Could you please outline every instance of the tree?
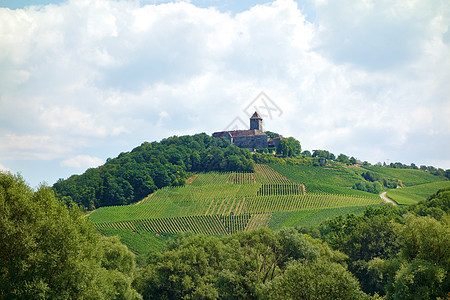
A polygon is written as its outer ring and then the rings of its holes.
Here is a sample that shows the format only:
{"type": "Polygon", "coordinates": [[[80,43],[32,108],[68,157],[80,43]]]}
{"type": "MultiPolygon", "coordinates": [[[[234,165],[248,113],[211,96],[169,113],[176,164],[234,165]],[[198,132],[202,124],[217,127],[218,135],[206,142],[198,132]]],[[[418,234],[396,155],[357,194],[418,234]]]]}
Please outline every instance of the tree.
{"type": "Polygon", "coordinates": [[[342,265],[324,260],[317,260],[311,263],[293,263],[288,266],[284,274],[274,279],[263,292],[264,299],[335,299],[369,299],[369,297],[361,291],[358,282],[351,273],[346,270],[342,265]]]}
{"type": "Polygon", "coordinates": [[[292,137],[290,137],[287,139],[290,146],[292,150],[291,155],[292,156],[298,156],[301,152],[301,146],[299,141],[292,137]]]}
{"type": "Polygon", "coordinates": [[[69,210],[64,204],[56,199],[52,190],[45,186],[41,186],[37,191],[33,191],[20,176],[14,176],[10,174],[0,173],[0,298],[29,299],[39,298],[66,299],[70,298],[77,299],[139,299],[140,297],[131,287],[134,255],[128,252],[123,247],[119,250],[127,263],[128,267],[124,267],[120,261],[113,262],[118,249],[117,243],[108,250],[104,250],[102,244],[115,242],[102,241],[99,235],[80,213],[78,207],[72,206],[69,210]],[[120,282],[120,287],[114,284],[120,282]]]}
{"type": "Polygon", "coordinates": [[[276,153],[281,155],[285,157],[296,156],[298,156],[301,152],[301,146],[299,141],[292,137],[290,137],[286,139],[281,139],[280,142],[277,147],[276,153]]]}
{"type": "Polygon", "coordinates": [[[442,189],[430,196],[427,200],[419,202],[418,204],[411,206],[411,211],[412,211],[421,216],[430,216],[438,220],[442,219],[444,215],[449,214],[450,210],[450,188],[442,189]]]}
{"type": "Polygon", "coordinates": [[[418,217],[411,215],[407,215],[405,226],[399,226],[400,236],[400,240],[403,246],[400,256],[400,262],[395,273],[391,274],[390,283],[388,287],[387,299],[434,299],[438,297],[445,298],[450,288],[450,275],[448,271],[450,268],[450,221],[447,214],[442,222],[428,216],[424,217],[418,217]]]}
{"type": "Polygon", "coordinates": [[[322,150],[313,150],[313,153],[312,157],[325,158],[323,159],[335,160],[335,156],[334,154],[329,152],[330,151],[322,150]]]}
{"type": "Polygon", "coordinates": [[[450,169],[446,169],[448,170],[445,170],[444,176],[448,179],[450,180],[450,169]]]}
{"type": "Polygon", "coordinates": [[[312,157],[312,155],[310,151],[308,150],[306,150],[302,152],[302,155],[306,157],[312,157]]]}
{"type": "Polygon", "coordinates": [[[138,281],[138,288],[145,299],[218,299],[218,289],[215,284],[218,277],[218,271],[223,259],[223,244],[217,239],[213,237],[199,236],[189,236],[179,240],[167,251],[154,257],[150,263],[145,269],[138,281]]]}
{"type": "Polygon", "coordinates": [[[292,149],[287,139],[281,139],[277,147],[276,153],[285,157],[291,156],[290,155],[291,152],[292,154],[292,149]]]}
{"type": "Polygon", "coordinates": [[[270,138],[274,138],[278,136],[282,136],[280,134],[273,132],[269,131],[265,131],[265,134],[270,138]]]}
{"type": "Polygon", "coordinates": [[[385,294],[384,287],[386,283],[386,278],[374,268],[375,266],[372,260],[377,259],[385,260],[390,258],[398,253],[400,249],[400,244],[398,238],[397,229],[391,220],[401,220],[401,216],[404,210],[395,208],[391,205],[386,205],[377,209],[371,208],[367,208],[363,215],[358,216],[351,214],[337,217],[326,222],[322,229],[325,239],[334,249],[339,250],[348,255],[347,261],[349,269],[360,281],[364,292],[372,294],[377,293],[383,295],[385,294]]]}
{"type": "Polygon", "coordinates": [[[341,154],[337,157],[337,161],[343,163],[347,164],[350,163],[349,157],[347,155],[341,154]]]}

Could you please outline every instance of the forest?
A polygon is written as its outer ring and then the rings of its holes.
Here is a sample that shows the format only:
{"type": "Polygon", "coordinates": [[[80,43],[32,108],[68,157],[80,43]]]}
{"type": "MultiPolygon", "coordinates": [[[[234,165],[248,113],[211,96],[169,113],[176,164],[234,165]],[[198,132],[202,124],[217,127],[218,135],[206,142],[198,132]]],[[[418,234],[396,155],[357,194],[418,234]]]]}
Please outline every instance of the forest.
{"type": "Polygon", "coordinates": [[[100,236],[74,203],[67,207],[65,202],[59,201],[50,187],[42,186],[35,190],[31,189],[20,176],[0,172],[0,299],[196,299],[448,299],[450,288],[450,189],[443,189],[415,205],[369,207],[360,215],[349,214],[330,219],[314,227],[286,227],[276,231],[266,228],[219,237],[181,233],[172,238],[163,250],[137,256],[127,249],[117,238],[100,236]]]}

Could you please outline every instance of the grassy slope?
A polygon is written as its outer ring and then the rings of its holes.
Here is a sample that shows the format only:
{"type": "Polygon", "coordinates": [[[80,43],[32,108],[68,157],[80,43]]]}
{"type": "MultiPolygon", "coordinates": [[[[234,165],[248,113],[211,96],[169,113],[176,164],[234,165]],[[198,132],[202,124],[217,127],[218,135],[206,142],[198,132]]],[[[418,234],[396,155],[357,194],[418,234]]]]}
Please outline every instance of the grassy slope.
{"type": "Polygon", "coordinates": [[[145,254],[151,251],[163,251],[168,240],[172,235],[168,234],[160,235],[159,236],[152,232],[147,232],[143,231],[135,232],[125,230],[111,229],[98,229],[102,234],[108,236],[118,236],[123,244],[127,245],[128,248],[134,252],[140,254],[145,254]]]}
{"type": "MultiPolygon", "coordinates": [[[[357,168],[347,168],[337,164],[325,167],[299,166],[272,164],[273,169],[294,182],[305,184],[307,193],[313,192],[318,193],[343,194],[378,198],[378,195],[368,193],[351,189],[352,184],[363,180],[360,174],[368,170],[378,173],[383,177],[399,179],[406,185],[410,187],[389,191],[388,196],[402,204],[411,204],[424,199],[439,189],[450,185],[450,181],[441,182],[443,179],[418,170],[393,169],[379,167],[357,168]]],[[[237,190],[235,185],[227,184],[229,174],[216,174],[212,176],[205,174],[199,174],[192,184],[183,188],[170,188],[166,191],[162,190],[155,194],[163,193],[168,210],[172,205],[170,199],[180,201],[189,206],[196,199],[203,199],[205,191],[210,198],[213,194],[220,193],[222,197],[236,196],[241,189],[237,190]],[[222,187],[227,185],[226,189],[222,187]]],[[[325,220],[339,215],[351,213],[362,213],[366,206],[347,206],[347,207],[315,209],[296,211],[274,212],[268,225],[271,229],[277,229],[288,226],[307,226],[316,225],[325,220]]],[[[121,239],[129,248],[138,253],[145,253],[151,250],[162,251],[168,237],[158,237],[152,232],[136,232],[114,229],[99,229],[104,235],[119,235],[121,239]]],[[[151,200],[149,203],[145,202],[137,206],[103,208],[109,211],[107,215],[97,214],[104,209],[101,209],[92,215],[91,220],[95,222],[111,220],[116,214],[122,217],[125,209],[127,218],[134,219],[133,215],[142,215],[144,208],[152,205],[151,200]]],[[[255,193],[257,184],[244,184],[246,190],[251,187],[251,194],[255,193]]]]}
{"type": "Polygon", "coordinates": [[[417,203],[420,201],[425,200],[432,194],[436,193],[440,189],[450,187],[450,181],[438,181],[440,182],[435,182],[417,185],[399,189],[391,190],[388,191],[387,196],[395,201],[400,204],[408,205],[417,203]]]}
{"type": "Polygon", "coordinates": [[[301,211],[295,212],[278,212],[274,213],[268,225],[269,228],[276,230],[284,227],[307,226],[312,226],[320,224],[321,222],[339,215],[344,215],[352,213],[359,214],[363,212],[366,208],[366,206],[349,206],[351,207],[332,208],[316,210],[301,211]]]}
{"type": "Polygon", "coordinates": [[[369,167],[366,167],[366,169],[377,173],[386,178],[396,179],[400,179],[404,185],[408,186],[412,186],[417,185],[434,182],[442,181],[446,180],[446,178],[438,176],[433,175],[420,170],[408,169],[400,169],[373,166],[369,167]]]}
{"type": "Polygon", "coordinates": [[[298,183],[302,183],[306,185],[306,191],[312,193],[319,193],[342,194],[371,197],[378,197],[378,195],[352,189],[352,186],[356,183],[365,180],[359,175],[366,170],[359,168],[349,168],[336,164],[326,167],[300,166],[281,164],[270,164],[274,169],[291,180],[298,183]]]}

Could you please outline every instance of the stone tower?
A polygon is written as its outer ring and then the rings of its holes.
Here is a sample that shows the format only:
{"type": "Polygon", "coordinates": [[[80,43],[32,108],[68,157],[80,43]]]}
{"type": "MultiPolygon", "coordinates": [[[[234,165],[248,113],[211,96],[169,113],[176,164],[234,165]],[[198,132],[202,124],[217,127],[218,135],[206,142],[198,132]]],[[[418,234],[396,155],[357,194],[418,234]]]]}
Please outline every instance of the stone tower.
{"type": "Polygon", "coordinates": [[[262,131],[262,119],[259,114],[255,111],[255,112],[250,119],[250,130],[258,130],[262,131]]]}

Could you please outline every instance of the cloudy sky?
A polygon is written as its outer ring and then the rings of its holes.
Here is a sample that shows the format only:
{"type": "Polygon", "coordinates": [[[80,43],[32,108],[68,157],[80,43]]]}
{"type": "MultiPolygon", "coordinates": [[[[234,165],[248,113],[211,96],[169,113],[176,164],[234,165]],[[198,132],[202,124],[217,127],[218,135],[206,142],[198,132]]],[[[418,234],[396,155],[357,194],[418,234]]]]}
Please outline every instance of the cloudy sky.
{"type": "Polygon", "coordinates": [[[334,1],[330,0],[228,1],[208,0],[194,1],[70,0],[66,1],[32,0],[0,0],[0,168],[20,173],[33,187],[42,182],[52,185],[57,179],[81,173],[88,168],[103,164],[107,158],[132,149],[145,141],[158,141],[167,136],[219,131],[236,126],[242,128],[248,125],[248,114],[258,109],[263,117],[265,129],[300,139],[303,150],[324,149],[337,154],[343,153],[372,163],[397,161],[450,169],[450,2],[446,0],[352,0],[334,1]]]}

